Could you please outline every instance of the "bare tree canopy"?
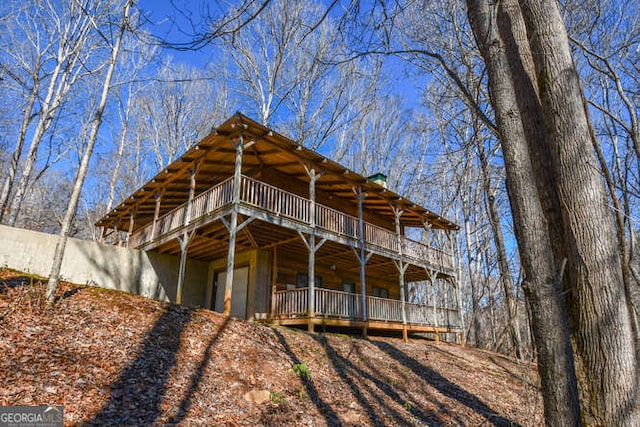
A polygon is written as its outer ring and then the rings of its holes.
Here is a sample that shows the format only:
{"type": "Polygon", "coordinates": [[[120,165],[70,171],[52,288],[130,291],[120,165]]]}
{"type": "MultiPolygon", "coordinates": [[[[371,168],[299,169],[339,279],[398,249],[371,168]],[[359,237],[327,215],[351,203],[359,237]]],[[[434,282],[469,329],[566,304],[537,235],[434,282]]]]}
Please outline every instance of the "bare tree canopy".
{"type": "MultiPolygon", "coordinates": [[[[638,314],[640,299],[640,67],[640,5],[609,0],[453,1],[344,1],[244,0],[221,2],[174,0],[164,6],[117,0],[68,1],[8,0],[0,4],[0,84],[5,102],[0,105],[0,223],[61,234],[59,258],[67,235],[102,239],[92,226],[102,215],[237,110],[366,176],[381,172],[389,176],[389,186],[464,226],[456,239],[428,242],[439,247],[454,246],[460,283],[456,290],[438,280],[407,291],[411,300],[424,302],[459,298],[464,313],[466,343],[538,362],[548,425],[640,425],[638,314]]],[[[53,269],[50,286],[52,296],[58,273],[53,269]]],[[[416,239],[439,239],[416,231],[416,239]]]]}

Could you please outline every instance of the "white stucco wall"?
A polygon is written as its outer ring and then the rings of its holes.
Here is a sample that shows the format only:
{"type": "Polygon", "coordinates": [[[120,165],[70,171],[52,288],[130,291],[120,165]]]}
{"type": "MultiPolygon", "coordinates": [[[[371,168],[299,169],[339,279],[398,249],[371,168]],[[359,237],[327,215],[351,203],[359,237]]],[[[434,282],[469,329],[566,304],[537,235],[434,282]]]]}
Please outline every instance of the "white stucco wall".
{"type": "MultiPolygon", "coordinates": [[[[88,284],[110,289],[125,291],[164,301],[175,301],[179,261],[179,257],[135,250],[71,238],[69,238],[67,244],[60,274],[64,280],[78,284],[88,284]]],[[[0,225],[0,266],[45,277],[49,275],[58,236],[0,225]]],[[[209,268],[209,263],[189,260],[187,264],[183,294],[183,305],[205,306],[209,268]]]]}

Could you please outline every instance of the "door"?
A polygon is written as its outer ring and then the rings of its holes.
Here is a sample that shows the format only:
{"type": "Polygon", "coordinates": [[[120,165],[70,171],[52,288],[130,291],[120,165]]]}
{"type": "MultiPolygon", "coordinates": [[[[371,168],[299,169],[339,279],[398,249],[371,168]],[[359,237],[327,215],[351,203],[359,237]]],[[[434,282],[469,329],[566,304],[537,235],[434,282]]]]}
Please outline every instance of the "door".
{"type": "Polygon", "coordinates": [[[343,293],[344,292],[350,293],[346,298],[348,318],[353,319],[356,317],[358,300],[357,302],[357,296],[354,295],[356,291],[354,282],[346,282],[342,282],[343,293]]]}
{"type": "MultiPolygon", "coordinates": [[[[233,286],[231,298],[231,317],[246,319],[247,304],[248,284],[249,267],[241,267],[243,268],[234,269],[233,276],[233,286]]],[[[216,283],[217,289],[216,288],[215,311],[222,313],[224,310],[224,291],[226,280],[226,271],[217,273],[216,283]]]]}

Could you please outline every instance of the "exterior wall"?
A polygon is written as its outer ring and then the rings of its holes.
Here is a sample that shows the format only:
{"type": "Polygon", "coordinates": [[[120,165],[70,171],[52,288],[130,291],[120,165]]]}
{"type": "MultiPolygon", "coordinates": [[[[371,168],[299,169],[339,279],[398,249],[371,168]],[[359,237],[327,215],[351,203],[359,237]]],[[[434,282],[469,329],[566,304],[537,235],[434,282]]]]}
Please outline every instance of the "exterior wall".
{"type": "MultiPolygon", "coordinates": [[[[124,291],[163,301],[175,301],[179,261],[179,257],[135,250],[76,239],[68,238],[60,276],[65,280],[77,284],[90,284],[104,288],[124,291]]],[[[0,225],[0,266],[47,277],[50,272],[58,236],[0,225]]],[[[205,299],[208,276],[208,263],[190,260],[187,262],[185,282],[183,289],[183,304],[201,306],[205,305],[205,299]]]]}
{"type": "MultiPolygon", "coordinates": [[[[316,275],[322,277],[322,287],[328,289],[343,291],[342,282],[351,282],[355,283],[356,293],[360,294],[361,290],[360,275],[359,271],[348,271],[334,270],[325,266],[316,264],[315,269],[316,275]]],[[[295,286],[298,273],[306,274],[308,270],[307,263],[297,260],[284,259],[278,256],[278,272],[276,282],[276,286],[277,290],[286,290],[288,286],[295,286]]],[[[400,299],[399,282],[398,276],[382,277],[378,277],[371,274],[367,274],[366,279],[367,295],[372,296],[374,287],[387,289],[390,299],[400,299]]]]}
{"type": "MultiPolygon", "coordinates": [[[[250,250],[235,254],[235,268],[249,266],[249,271],[247,301],[247,320],[263,320],[267,318],[270,305],[270,280],[271,264],[270,266],[271,255],[269,251],[255,250],[250,250]]],[[[208,284],[206,291],[206,307],[213,309],[212,301],[215,294],[214,281],[217,273],[226,271],[227,260],[226,257],[212,262],[209,267],[209,276],[211,279],[208,284]]]]}

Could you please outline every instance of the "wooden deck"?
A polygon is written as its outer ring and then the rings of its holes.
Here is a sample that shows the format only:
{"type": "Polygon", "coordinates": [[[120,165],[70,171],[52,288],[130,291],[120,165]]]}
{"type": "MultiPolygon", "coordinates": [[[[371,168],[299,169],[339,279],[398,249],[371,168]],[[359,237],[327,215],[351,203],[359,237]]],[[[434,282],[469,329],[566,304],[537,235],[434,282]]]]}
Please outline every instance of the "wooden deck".
{"type": "Polygon", "coordinates": [[[434,333],[437,337],[442,333],[461,333],[460,319],[457,310],[435,307],[428,305],[404,303],[404,317],[402,301],[368,296],[366,298],[366,321],[363,317],[362,312],[363,305],[361,296],[357,294],[321,288],[315,288],[315,315],[310,318],[308,310],[308,288],[299,288],[294,290],[276,291],[273,300],[273,307],[269,320],[274,323],[283,325],[298,326],[311,324],[330,327],[363,328],[370,330],[378,330],[434,333]]]}
{"type": "MultiPolygon", "coordinates": [[[[313,205],[315,209],[313,232],[319,237],[358,249],[364,241],[366,250],[396,260],[403,259],[421,267],[437,270],[446,273],[453,273],[454,267],[452,255],[404,237],[399,240],[395,232],[365,221],[361,237],[358,224],[358,218],[292,193],[253,178],[242,175],[240,181],[240,193],[239,208],[244,215],[306,233],[312,232],[311,211],[313,205]]],[[[129,246],[147,250],[152,249],[162,241],[188,230],[195,229],[211,222],[219,220],[233,203],[234,180],[230,178],[195,196],[190,207],[186,202],[134,232],[129,241],[129,246]]]]}

